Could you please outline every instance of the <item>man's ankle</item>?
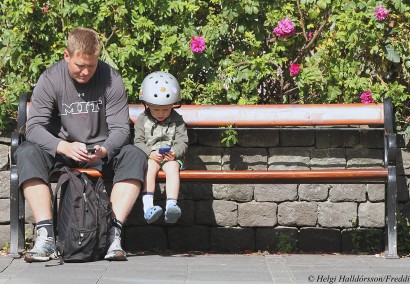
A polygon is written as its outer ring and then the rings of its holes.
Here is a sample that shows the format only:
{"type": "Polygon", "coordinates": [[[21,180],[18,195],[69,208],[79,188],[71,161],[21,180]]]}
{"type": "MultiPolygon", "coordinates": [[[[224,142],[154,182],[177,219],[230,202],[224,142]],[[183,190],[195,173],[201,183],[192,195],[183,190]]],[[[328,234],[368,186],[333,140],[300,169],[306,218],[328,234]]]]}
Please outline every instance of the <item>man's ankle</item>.
{"type": "Polygon", "coordinates": [[[38,230],[42,228],[45,228],[47,232],[47,236],[49,237],[52,237],[54,240],[54,235],[53,220],[51,219],[47,219],[49,220],[45,220],[39,221],[36,225],[36,230],[38,230]]]}

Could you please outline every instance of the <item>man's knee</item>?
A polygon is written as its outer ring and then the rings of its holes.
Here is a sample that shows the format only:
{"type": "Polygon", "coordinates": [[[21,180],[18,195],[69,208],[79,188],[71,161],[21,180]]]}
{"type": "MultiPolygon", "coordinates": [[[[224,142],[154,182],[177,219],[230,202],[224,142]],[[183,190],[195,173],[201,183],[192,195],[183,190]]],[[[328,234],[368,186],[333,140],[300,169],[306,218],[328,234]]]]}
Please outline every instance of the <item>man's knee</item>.
{"type": "Polygon", "coordinates": [[[53,164],[53,158],[48,153],[43,150],[38,146],[29,142],[23,142],[18,148],[15,154],[16,162],[17,160],[18,172],[19,184],[20,186],[25,182],[31,179],[39,179],[47,183],[48,179],[49,172],[53,164]]]}
{"type": "Polygon", "coordinates": [[[117,162],[120,164],[128,166],[132,166],[132,165],[140,167],[141,165],[145,170],[147,166],[147,156],[142,150],[137,147],[133,145],[130,144],[123,147],[120,152],[117,156],[117,162]]]}
{"type": "Polygon", "coordinates": [[[140,149],[131,144],[123,147],[118,155],[114,158],[114,170],[115,174],[114,179],[114,183],[120,181],[124,180],[131,179],[137,180],[144,183],[145,172],[147,167],[147,155],[140,149]]]}
{"type": "Polygon", "coordinates": [[[121,149],[120,154],[121,154],[128,157],[128,156],[132,156],[134,160],[135,159],[147,159],[147,156],[142,150],[135,146],[130,144],[129,144],[127,145],[126,145],[121,149]]]}
{"type": "Polygon", "coordinates": [[[26,141],[24,141],[17,149],[15,153],[16,157],[14,158],[23,157],[34,157],[40,154],[41,153],[41,149],[37,146],[36,145],[26,141]]]}
{"type": "Polygon", "coordinates": [[[48,190],[49,188],[46,182],[43,180],[39,178],[32,178],[23,182],[21,186],[23,190],[27,188],[34,188],[47,187],[48,190]]]}

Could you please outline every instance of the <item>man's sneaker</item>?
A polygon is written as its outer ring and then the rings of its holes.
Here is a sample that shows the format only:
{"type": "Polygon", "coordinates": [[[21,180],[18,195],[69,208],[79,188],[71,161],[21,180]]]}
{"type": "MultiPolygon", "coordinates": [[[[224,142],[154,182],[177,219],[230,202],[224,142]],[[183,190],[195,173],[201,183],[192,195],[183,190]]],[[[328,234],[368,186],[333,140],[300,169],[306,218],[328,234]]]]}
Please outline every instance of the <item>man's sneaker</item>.
{"type": "Polygon", "coordinates": [[[36,235],[36,240],[33,249],[25,253],[24,260],[27,262],[42,262],[57,258],[55,243],[53,237],[48,237],[47,230],[43,227],[38,229],[36,235]]]}
{"type": "Polygon", "coordinates": [[[110,245],[107,252],[106,256],[104,258],[105,260],[116,261],[125,261],[126,259],[126,254],[124,250],[122,249],[121,244],[121,234],[119,230],[115,227],[112,227],[109,233],[109,241],[110,245]]]}

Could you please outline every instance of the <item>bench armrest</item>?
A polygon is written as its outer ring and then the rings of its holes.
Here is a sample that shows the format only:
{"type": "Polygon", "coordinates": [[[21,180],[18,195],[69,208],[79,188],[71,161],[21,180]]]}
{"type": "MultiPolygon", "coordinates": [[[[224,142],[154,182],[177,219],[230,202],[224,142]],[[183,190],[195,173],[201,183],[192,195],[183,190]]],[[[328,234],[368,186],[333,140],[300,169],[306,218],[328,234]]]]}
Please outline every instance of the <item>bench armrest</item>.
{"type": "Polygon", "coordinates": [[[11,133],[11,140],[10,155],[11,165],[15,165],[16,163],[14,159],[14,154],[21,142],[25,140],[25,129],[27,117],[27,96],[26,94],[22,94],[19,99],[18,115],[17,120],[17,126],[16,130],[11,133]]]}

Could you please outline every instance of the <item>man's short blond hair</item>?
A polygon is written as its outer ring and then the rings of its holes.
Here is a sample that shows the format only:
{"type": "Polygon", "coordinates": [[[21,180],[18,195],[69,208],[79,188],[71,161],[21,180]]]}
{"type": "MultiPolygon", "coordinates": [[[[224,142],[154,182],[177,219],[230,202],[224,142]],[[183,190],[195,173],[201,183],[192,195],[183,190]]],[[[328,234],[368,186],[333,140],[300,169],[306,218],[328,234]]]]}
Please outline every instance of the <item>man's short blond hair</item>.
{"type": "Polygon", "coordinates": [[[73,55],[77,52],[86,55],[93,55],[100,56],[101,52],[101,47],[98,35],[94,30],[87,28],[78,27],[71,31],[68,37],[67,44],[67,51],[73,55]]]}

